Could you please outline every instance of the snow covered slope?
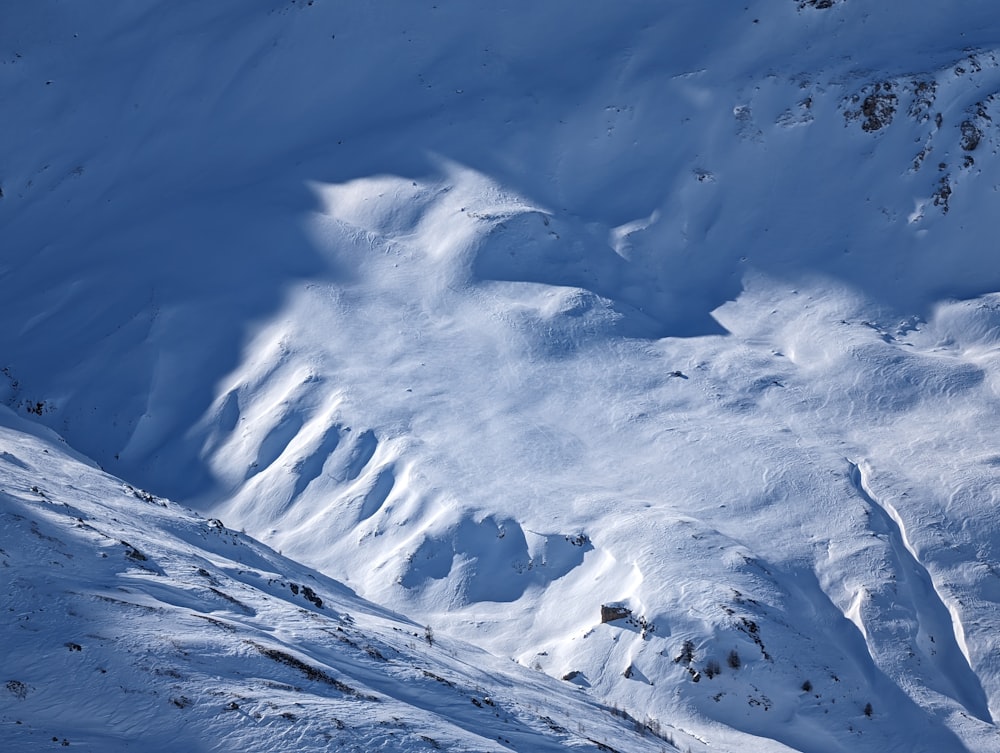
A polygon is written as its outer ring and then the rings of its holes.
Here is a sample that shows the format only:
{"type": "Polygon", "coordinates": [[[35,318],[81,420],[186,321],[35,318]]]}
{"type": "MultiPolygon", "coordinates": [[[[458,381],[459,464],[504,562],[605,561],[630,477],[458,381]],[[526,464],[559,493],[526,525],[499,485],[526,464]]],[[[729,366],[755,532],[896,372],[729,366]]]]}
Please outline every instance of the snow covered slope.
{"type": "Polygon", "coordinates": [[[651,719],[641,722],[558,685],[557,681],[446,638],[359,598],[342,585],[297,564],[214,519],[207,520],[105,474],[65,448],[52,433],[33,430],[4,409],[0,419],[0,565],[5,579],[3,687],[0,691],[0,736],[6,750],[31,751],[63,746],[92,751],[143,750],[393,751],[622,750],[675,751],[674,742],[692,739],[651,719]]]}
{"type": "Polygon", "coordinates": [[[901,0],[570,3],[381,2],[355,6],[320,0],[115,3],[100,15],[81,5],[46,0],[12,9],[0,33],[0,81],[8,111],[0,122],[0,302],[5,401],[117,475],[227,521],[381,604],[629,710],[701,732],[711,750],[724,738],[811,752],[850,750],[998,750],[1000,701],[1000,455],[994,439],[1000,382],[1000,275],[992,229],[1000,183],[1000,15],[991,1],[915,6],[901,0]]]}

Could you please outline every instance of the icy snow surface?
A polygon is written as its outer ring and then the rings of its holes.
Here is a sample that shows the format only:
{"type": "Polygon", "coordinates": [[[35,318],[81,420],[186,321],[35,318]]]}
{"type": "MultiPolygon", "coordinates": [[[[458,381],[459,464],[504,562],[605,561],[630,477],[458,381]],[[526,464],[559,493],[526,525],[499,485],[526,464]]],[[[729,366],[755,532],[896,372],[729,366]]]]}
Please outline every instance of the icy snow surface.
{"type": "MultiPolygon", "coordinates": [[[[56,526],[58,504],[27,489],[68,483],[75,460],[25,461],[28,418],[126,482],[177,501],[156,516],[79,488],[61,503],[102,505],[100,534],[65,526],[49,534],[82,561],[142,530],[172,563],[206,559],[189,507],[247,534],[226,534],[269,564],[234,561],[270,574],[252,585],[256,614],[228,644],[199,650],[198,688],[219,673],[229,694],[242,693],[235,656],[264,663],[262,630],[280,633],[282,650],[340,673],[355,665],[306,630],[330,630],[288,608],[287,569],[322,580],[376,623],[428,625],[461,656],[491,673],[591,725],[613,725],[601,703],[666,728],[691,750],[1000,751],[1000,450],[996,442],[1000,372],[1000,277],[995,228],[1000,180],[1000,13],[992,0],[924,4],[893,0],[530,2],[137,1],[93,5],[45,0],[7,7],[0,30],[0,352],[10,461],[3,473],[7,558],[24,592],[59,602],[34,635],[7,609],[12,644],[46,656],[44,665],[3,663],[7,675],[36,687],[66,673],[67,592],[135,588],[182,633],[213,609],[188,572],[107,565],[32,579],[25,525],[56,526]]],[[[189,715],[191,736],[221,750],[252,750],[267,737],[234,738],[204,689],[186,712],[164,701],[172,682],[135,674],[160,649],[139,630],[113,671],[160,697],[151,707],[103,695],[62,730],[104,718],[122,742],[139,739],[132,716],[189,715]]],[[[419,688],[384,671],[368,684],[423,720],[419,688]]],[[[436,709],[448,746],[473,746],[465,707],[436,709]]],[[[574,734],[496,744],[523,751],[598,741],[574,734]]],[[[648,732],[601,743],[625,751],[671,746],[648,732]]],[[[350,744],[396,750],[432,745],[412,736],[350,744]]],[[[18,692],[2,698],[3,740],[17,717],[18,692]]],[[[93,618],[127,627],[131,611],[101,606],[93,618]]],[[[401,666],[432,660],[416,636],[401,666]]]]}

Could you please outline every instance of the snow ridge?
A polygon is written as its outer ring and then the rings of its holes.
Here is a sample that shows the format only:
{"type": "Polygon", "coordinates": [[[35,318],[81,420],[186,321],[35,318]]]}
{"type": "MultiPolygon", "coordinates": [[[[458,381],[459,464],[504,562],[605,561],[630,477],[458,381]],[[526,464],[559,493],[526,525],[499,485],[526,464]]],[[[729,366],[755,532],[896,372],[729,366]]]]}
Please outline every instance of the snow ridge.
{"type": "Polygon", "coordinates": [[[938,588],[931,574],[921,562],[906,534],[906,528],[898,512],[892,504],[873,495],[870,484],[871,470],[868,464],[849,462],[851,481],[859,493],[871,507],[874,530],[888,535],[896,556],[899,560],[900,586],[916,613],[917,645],[921,645],[920,636],[934,643],[926,658],[937,665],[941,676],[948,679],[952,687],[951,695],[961,702],[969,713],[992,724],[986,696],[981,683],[973,668],[964,635],[964,629],[956,606],[938,588]],[[949,630],[943,630],[944,615],[948,616],[949,630]]]}

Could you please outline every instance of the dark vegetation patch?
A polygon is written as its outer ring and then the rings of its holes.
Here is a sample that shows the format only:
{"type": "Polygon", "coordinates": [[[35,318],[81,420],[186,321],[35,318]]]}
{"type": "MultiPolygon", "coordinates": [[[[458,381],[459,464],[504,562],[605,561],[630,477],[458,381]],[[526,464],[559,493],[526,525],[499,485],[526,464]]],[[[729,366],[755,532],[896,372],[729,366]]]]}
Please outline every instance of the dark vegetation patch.
{"type": "Polygon", "coordinates": [[[378,701],[376,697],[363,694],[319,668],[312,666],[288,653],[275,648],[270,648],[252,641],[246,641],[266,657],[276,662],[290,667],[300,672],[309,680],[327,685],[334,688],[343,694],[372,701],[378,701]]]}
{"type": "Polygon", "coordinates": [[[130,559],[139,562],[143,562],[148,561],[148,557],[126,541],[122,540],[120,542],[126,549],[125,555],[130,559]]]}
{"type": "Polygon", "coordinates": [[[434,680],[449,687],[455,687],[454,683],[453,683],[445,678],[427,670],[421,670],[424,676],[434,680]]]}
{"type": "Polygon", "coordinates": [[[228,632],[236,632],[237,630],[236,626],[209,616],[195,613],[192,613],[192,616],[203,620],[219,628],[228,632]]]}
{"type": "Polygon", "coordinates": [[[209,590],[216,595],[237,607],[246,614],[254,614],[254,610],[244,603],[232,596],[217,588],[210,586],[209,590]]]}
{"type": "Polygon", "coordinates": [[[8,680],[5,685],[6,689],[16,698],[23,701],[27,696],[30,690],[29,686],[18,680],[8,680]]]}
{"type": "Polygon", "coordinates": [[[737,629],[749,636],[759,648],[764,659],[768,661],[772,661],[772,658],[765,648],[763,641],[760,636],[759,627],[756,622],[745,617],[741,617],[737,629]]]}
{"type": "MultiPolygon", "coordinates": [[[[607,709],[611,715],[622,719],[629,723],[638,734],[646,736],[647,734],[673,745],[674,743],[672,736],[665,731],[658,720],[647,716],[645,721],[643,721],[633,715],[626,710],[615,705],[607,709]]],[[[599,749],[603,750],[606,749],[615,750],[607,746],[602,748],[599,743],[599,749]]],[[[597,742],[592,739],[591,742],[597,742]]]]}

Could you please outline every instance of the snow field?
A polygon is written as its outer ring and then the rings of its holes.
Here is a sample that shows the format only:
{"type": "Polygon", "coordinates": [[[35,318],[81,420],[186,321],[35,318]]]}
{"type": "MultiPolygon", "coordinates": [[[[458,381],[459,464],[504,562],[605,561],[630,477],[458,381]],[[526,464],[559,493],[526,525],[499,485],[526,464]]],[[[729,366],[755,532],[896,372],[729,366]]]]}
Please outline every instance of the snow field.
{"type": "MultiPolygon", "coordinates": [[[[12,11],[0,38],[0,82],[12,107],[0,124],[0,198],[3,394],[10,408],[60,432],[74,448],[132,483],[179,499],[402,614],[446,639],[466,640],[561,680],[564,689],[685,730],[709,749],[995,751],[998,701],[996,448],[998,271],[991,242],[997,190],[998,20],[992,2],[950,5],[760,2],[724,9],[688,0],[607,7],[393,3],[357,9],[326,2],[146,3],[96,14],[48,2],[12,11]],[[601,623],[604,605],[627,607],[632,617],[601,623]]],[[[175,608],[221,597],[150,585],[178,575],[156,560],[163,575],[96,570],[175,608]]],[[[105,619],[137,622],[135,653],[158,645],[143,609],[124,606],[105,619]]],[[[359,749],[404,745],[366,722],[352,716],[359,749]]],[[[293,676],[250,643],[210,644],[293,676]]],[[[282,590],[273,624],[293,633],[279,650],[300,657],[282,590]]],[[[471,748],[467,717],[447,712],[448,735],[471,748]]],[[[249,542],[254,570],[289,578],[249,542]]],[[[198,701],[188,713],[219,730],[215,706],[198,701]]],[[[278,598],[237,578],[248,603],[278,598]]],[[[309,661],[327,661],[316,639],[306,637],[309,661]]],[[[163,695],[171,679],[142,679],[163,695]]],[[[117,535],[141,548],[140,530],[117,535]]],[[[588,745],[581,735],[552,745],[588,745]]]]}

